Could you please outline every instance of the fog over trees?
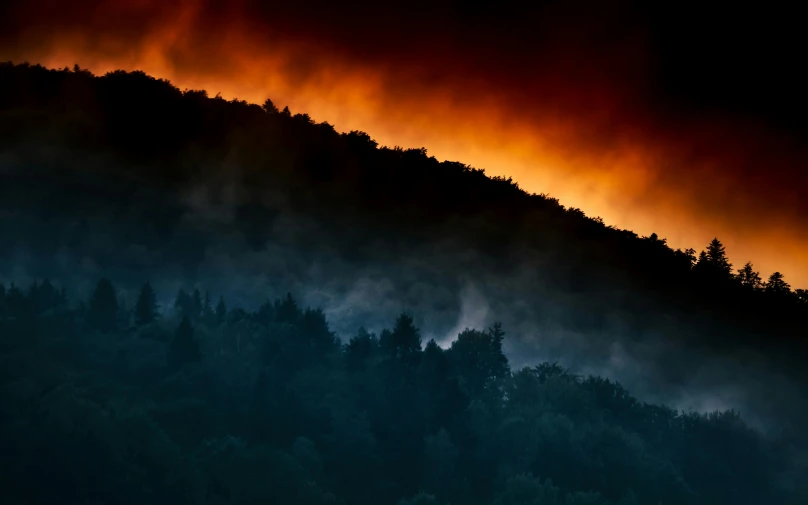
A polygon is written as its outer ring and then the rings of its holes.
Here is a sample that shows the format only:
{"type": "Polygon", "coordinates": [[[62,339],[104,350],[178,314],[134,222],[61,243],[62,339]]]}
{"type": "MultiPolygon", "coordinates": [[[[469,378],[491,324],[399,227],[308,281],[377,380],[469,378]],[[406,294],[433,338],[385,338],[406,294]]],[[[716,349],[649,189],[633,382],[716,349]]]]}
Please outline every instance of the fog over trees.
{"type": "MultiPolygon", "coordinates": [[[[472,504],[803,503],[804,483],[797,479],[793,447],[749,428],[735,410],[690,414],[638,400],[619,384],[601,377],[578,375],[553,362],[512,370],[501,346],[508,333],[499,323],[484,329],[464,329],[445,350],[431,340],[425,343],[409,314],[401,314],[377,335],[361,327],[344,344],[334,335],[322,310],[300,306],[291,295],[262,304],[255,312],[236,308],[215,314],[208,306],[190,304],[182,309],[151,313],[146,322],[142,303],[127,311],[116,302],[117,292],[109,279],[100,279],[88,301],[67,297],[49,282],[0,287],[0,395],[3,401],[0,442],[6,464],[2,477],[4,498],[10,503],[468,503],[472,504]]],[[[144,282],[139,301],[153,297],[151,285],[144,282]]],[[[179,307],[189,294],[180,291],[176,300],[179,307]]]]}
{"type": "Polygon", "coordinates": [[[803,503],[808,405],[804,398],[808,295],[779,272],[761,278],[751,258],[729,258],[718,237],[700,251],[671,249],[656,233],[644,238],[567,207],[548,195],[526,193],[514,182],[456,162],[439,162],[422,149],[379,146],[366,132],[343,132],[268,100],[261,106],[182,89],[139,72],[114,72],[98,77],[81,68],[55,70],[0,63],[0,413],[4,490],[12,503],[272,502],[573,504],[584,503],[803,503]]]}

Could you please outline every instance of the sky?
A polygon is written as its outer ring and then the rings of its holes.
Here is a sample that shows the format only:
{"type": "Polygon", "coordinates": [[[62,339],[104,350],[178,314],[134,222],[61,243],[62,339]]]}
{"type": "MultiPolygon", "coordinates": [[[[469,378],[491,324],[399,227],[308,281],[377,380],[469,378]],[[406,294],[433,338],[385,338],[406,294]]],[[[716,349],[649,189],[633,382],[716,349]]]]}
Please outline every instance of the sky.
{"type": "Polygon", "coordinates": [[[764,276],[778,269],[794,287],[808,287],[808,142],[806,80],[800,73],[802,38],[797,14],[770,2],[766,7],[724,9],[686,0],[674,3],[538,2],[527,8],[516,2],[429,2],[381,3],[217,1],[91,0],[79,4],[44,0],[29,0],[0,6],[0,60],[25,61],[56,67],[79,65],[99,74],[115,69],[141,70],[179,86],[260,103],[268,96],[276,104],[332,124],[340,131],[363,130],[384,146],[425,147],[431,155],[485,169],[488,174],[511,176],[528,192],[546,193],[605,222],[646,236],[655,232],[674,247],[702,249],[715,235],[724,242],[736,268],[751,260],[764,276]]]}

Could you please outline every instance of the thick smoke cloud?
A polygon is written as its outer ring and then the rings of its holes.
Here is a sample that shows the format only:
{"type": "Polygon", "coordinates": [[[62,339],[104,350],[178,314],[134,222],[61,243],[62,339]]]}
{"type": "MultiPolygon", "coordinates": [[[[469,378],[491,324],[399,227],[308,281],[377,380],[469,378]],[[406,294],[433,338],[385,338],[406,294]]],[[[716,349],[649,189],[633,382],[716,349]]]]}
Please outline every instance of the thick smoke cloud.
{"type": "Polygon", "coordinates": [[[650,9],[625,3],[610,6],[538,4],[526,10],[510,5],[434,3],[401,7],[353,3],[349,6],[324,2],[266,5],[256,2],[185,1],[174,4],[144,0],[127,2],[83,1],[81,8],[56,2],[24,2],[4,7],[0,57],[62,66],[77,63],[96,72],[140,68],[183,87],[200,88],[257,102],[269,96],[277,103],[335,124],[339,130],[362,129],[385,145],[425,146],[440,159],[454,159],[487,169],[489,174],[514,176],[524,188],[558,197],[563,203],[642,234],[658,233],[676,247],[700,247],[717,234],[737,264],[751,260],[766,274],[780,269],[794,286],[805,285],[806,214],[803,138],[793,119],[805,107],[798,75],[787,66],[793,24],[765,12],[749,15],[700,8],[696,17],[687,3],[650,9]],[[770,34],[754,43],[741,40],[745,26],[770,34]]]}

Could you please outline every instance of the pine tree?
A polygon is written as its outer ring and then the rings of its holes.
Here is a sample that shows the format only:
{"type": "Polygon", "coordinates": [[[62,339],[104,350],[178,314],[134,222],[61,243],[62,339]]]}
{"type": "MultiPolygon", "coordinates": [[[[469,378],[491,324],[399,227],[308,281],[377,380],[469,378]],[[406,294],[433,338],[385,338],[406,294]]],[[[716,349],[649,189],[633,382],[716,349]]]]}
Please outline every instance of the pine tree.
{"type": "Polygon", "coordinates": [[[157,317],[157,308],[156,294],[148,281],[142,286],[135,308],[135,322],[137,326],[149,324],[155,321],[157,317]]]}
{"type": "Polygon", "coordinates": [[[407,314],[401,314],[397,319],[393,331],[388,333],[383,334],[383,338],[380,342],[385,346],[385,350],[391,355],[396,357],[409,359],[421,350],[421,339],[420,332],[414,325],[413,318],[407,314]]]}
{"type": "Polygon", "coordinates": [[[785,281],[782,273],[777,271],[772,273],[765,285],[765,290],[767,293],[780,294],[791,294],[791,288],[789,284],[785,281]]]}
{"type": "Polygon", "coordinates": [[[213,309],[209,291],[206,291],[204,297],[203,305],[202,310],[202,320],[207,324],[211,324],[215,319],[214,309],[213,309]]]}
{"type": "Polygon", "coordinates": [[[90,327],[104,333],[110,332],[115,329],[118,312],[118,303],[115,291],[110,281],[105,278],[101,278],[98,282],[90,300],[87,318],[87,322],[90,327]]]}
{"type": "Polygon", "coordinates": [[[493,381],[497,381],[504,378],[509,372],[508,361],[502,351],[502,345],[504,333],[499,323],[485,332],[468,329],[461,332],[451,346],[450,356],[460,374],[465,380],[470,393],[475,395],[480,393],[493,381]]]}
{"type": "Polygon", "coordinates": [[[170,343],[168,358],[169,366],[174,369],[178,369],[187,363],[199,361],[201,358],[198,342],[194,339],[194,331],[189,317],[185,315],[175,333],[174,340],[170,343]]]}
{"type": "Polygon", "coordinates": [[[749,288],[758,289],[762,287],[762,281],[759,273],[754,270],[751,262],[747,262],[744,267],[738,270],[736,277],[741,283],[743,285],[749,288]]]}
{"type": "Polygon", "coordinates": [[[227,308],[223,296],[220,297],[215,310],[216,322],[218,324],[223,324],[226,318],[227,314],[227,308]]]}
{"type": "Polygon", "coordinates": [[[691,268],[698,262],[695,249],[691,248],[688,248],[683,251],[684,255],[687,259],[691,268]]]}
{"type": "Polygon", "coordinates": [[[379,343],[376,335],[367,331],[364,327],[360,327],[356,336],[352,337],[348,343],[344,347],[347,365],[352,369],[358,369],[363,367],[367,362],[377,351],[379,343]]]}
{"type": "Polygon", "coordinates": [[[502,349],[504,340],[505,333],[500,322],[495,322],[493,326],[488,329],[487,333],[491,336],[490,352],[492,353],[493,359],[492,368],[494,377],[501,379],[508,375],[510,369],[507,358],[504,354],[502,349]]]}
{"type": "Polygon", "coordinates": [[[203,303],[201,293],[199,289],[194,289],[192,297],[191,312],[190,316],[197,321],[201,317],[203,310],[203,303]]]}
{"type": "Polygon", "coordinates": [[[23,292],[12,282],[6,292],[5,299],[6,312],[9,316],[16,317],[24,317],[28,311],[29,304],[23,292]]]}
{"type": "Polygon", "coordinates": [[[271,114],[275,114],[279,113],[277,106],[275,106],[271,99],[267,98],[262,106],[262,107],[266,112],[271,114]]]}
{"type": "Polygon", "coordinates": [[[35,282],[31,287],[29,294],[29,299],[36,314],[41,314],[55,307],[57,291],[48,279],[43,282],[44,283],[37,285],[35,282]]]}
{"type": "Polygon", "coordinates": [[[275,305],[276,307],[275,313],[277,321],[283,323],[296,324],[299,320],[301,316],[301,312],[296,302],[290,293],[287,293],[287,296],[282,300],[276,301],[275,305]]]}
{"type": "Polygon", "coordinates": [[[732,264],[728,260],[726,255],[725,248],[721,242],[715,237],[708,246],[706,253],[706,258],[709,264],[717,271],[730,277],[732,264]]]}

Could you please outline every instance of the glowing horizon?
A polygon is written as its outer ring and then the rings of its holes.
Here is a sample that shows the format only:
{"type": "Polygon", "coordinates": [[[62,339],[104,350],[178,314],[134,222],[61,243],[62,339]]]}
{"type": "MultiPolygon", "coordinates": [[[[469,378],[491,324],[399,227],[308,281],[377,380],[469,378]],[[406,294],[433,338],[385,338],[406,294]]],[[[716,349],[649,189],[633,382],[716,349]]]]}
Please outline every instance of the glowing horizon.
{"type": "Polygon", "coordinates": [[[141,70],[152,76],[168,80],[180,89],[205,89],[211,95],[260,103],[269,98],[280,108],[287,105],[293,113],[306,113],[319,122],[326,121],[342,132],[361,129],[383,146],[425,147],[436,159],[457,161],[485,170],[487,175],[511,177],[527,192],[549,194],[567,207],[578,207],[590,217],[602,217],[605,223],[643,235],[657,234],[675,248],[702,250],[715,235],[724,243],[735,269],[751,260],[764,278],[779,269],[793,287],[808,286],[808,236],[799,236],[799,213],[781,201],[774,210],[751,199],[754,191],[733,193],[737,182],[730,166],[745,154],[728,156],[721,150],[704,154],[704,146],[713,140],[712,123],[694,124],[702,129],[676,138],[659,134],[607,87],[591,100],[602,108],[583,107],[578,116],[564,103],[520,108],[507,89],[499,89],[474,76],[454,82],[420,83],[416,77],[403,77],[407,72],[351,60],[350,55],[326,51],[321,44],[294,40],[266,48],[241,21],[224,20],[215,48],[197,46],[198,14],[190,2],[175,15],[166,17],[135,38],[117,37],[115,33],[83,33],[79,30],[55,32],[45,40],[0,50],[0,59],[41,64],[55,69],[78,65],[100,75],[113,70],[141,70]],[[704,201],[713,194],[717,203],[704,201]]]}

